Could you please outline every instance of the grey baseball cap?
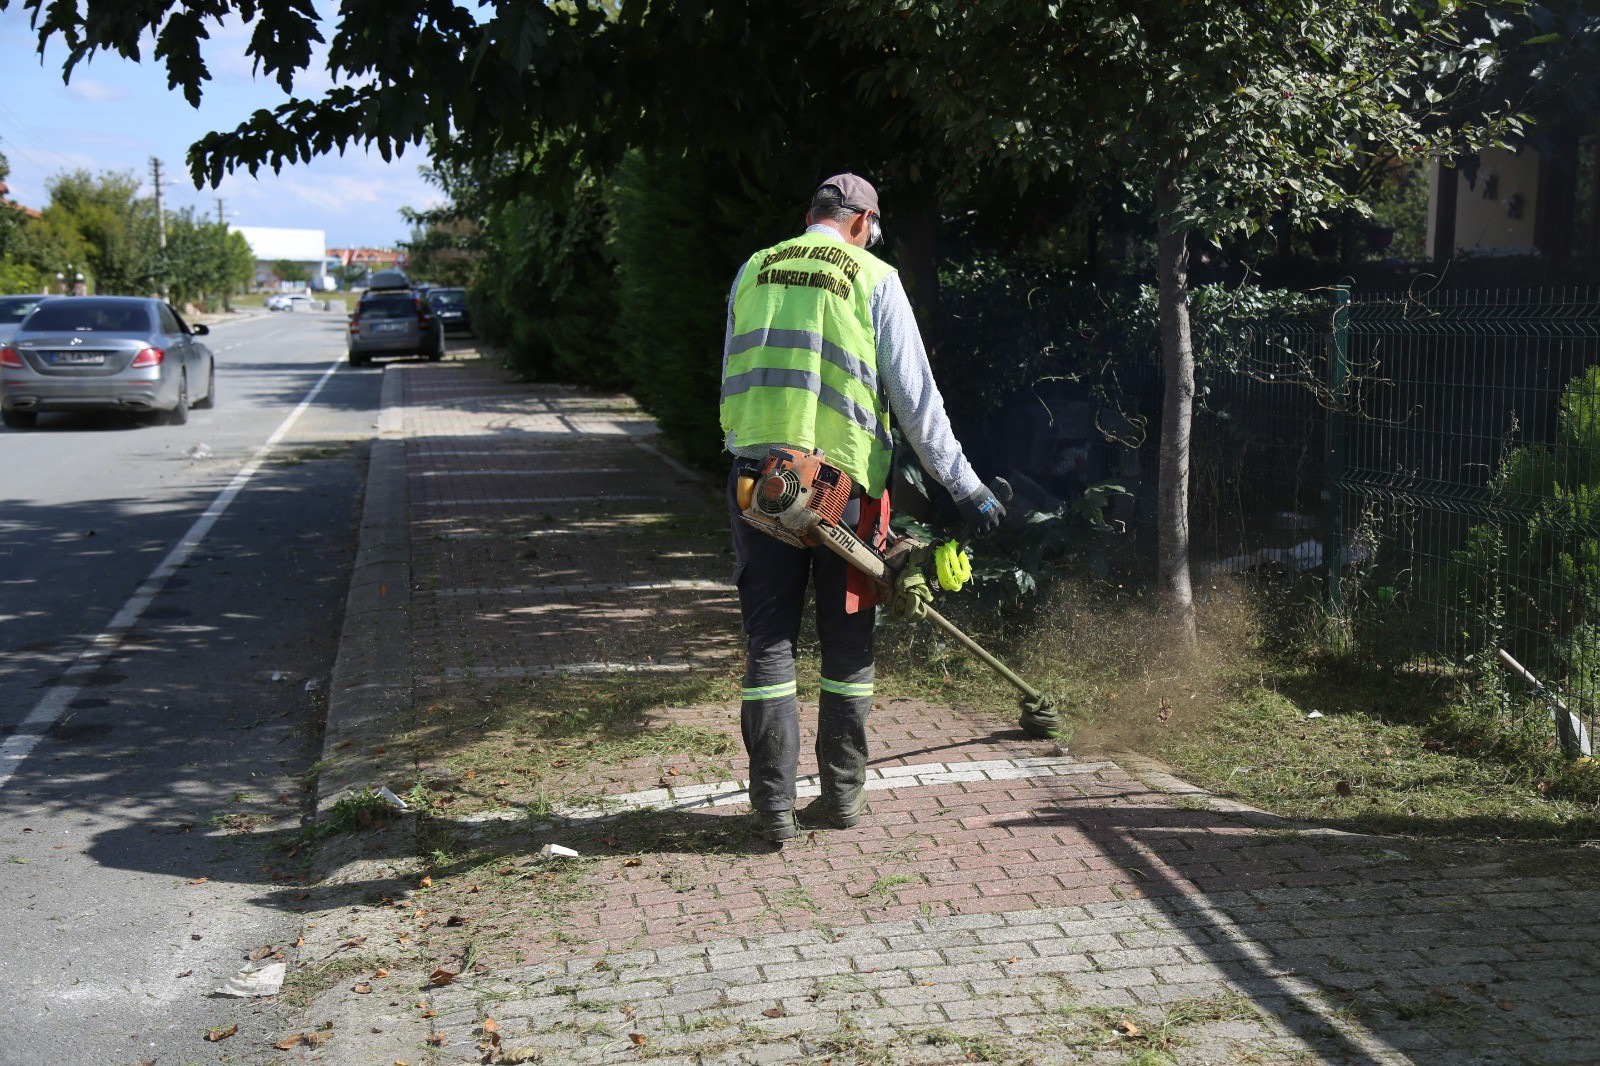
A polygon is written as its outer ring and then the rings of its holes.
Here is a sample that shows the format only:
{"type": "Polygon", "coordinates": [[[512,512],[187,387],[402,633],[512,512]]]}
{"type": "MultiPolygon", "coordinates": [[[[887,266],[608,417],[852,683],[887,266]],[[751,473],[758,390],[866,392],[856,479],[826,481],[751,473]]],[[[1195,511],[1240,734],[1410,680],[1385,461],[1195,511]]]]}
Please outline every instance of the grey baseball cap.
{"type": "Polygon", "coordinates": [[[819,190],[832,185],[841,192],[844,205],[854,210],[870,212],[881,217],[876,190],[872,184],[857,175],[847,172],[830,177],[819,185],[819,190]]]}

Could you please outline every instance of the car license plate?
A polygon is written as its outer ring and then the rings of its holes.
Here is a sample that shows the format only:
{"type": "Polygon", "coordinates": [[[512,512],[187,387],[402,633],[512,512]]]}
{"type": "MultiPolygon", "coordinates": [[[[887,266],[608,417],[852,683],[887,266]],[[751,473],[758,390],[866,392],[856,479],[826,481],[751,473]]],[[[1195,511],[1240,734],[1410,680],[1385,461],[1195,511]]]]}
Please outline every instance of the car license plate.
{"type": "Polygon", "coordinates": [[[374,327],[374,332],[396,332],[406,329],[406,323],[400,322],[379,322],[374,327]]]}
{"type": "Polygon", "coordinates": [[[103,365],[105,361],[105,353],[95,352],[73,351],[58,351],[44,353],[51,364],[64,366],[103,365]]]}

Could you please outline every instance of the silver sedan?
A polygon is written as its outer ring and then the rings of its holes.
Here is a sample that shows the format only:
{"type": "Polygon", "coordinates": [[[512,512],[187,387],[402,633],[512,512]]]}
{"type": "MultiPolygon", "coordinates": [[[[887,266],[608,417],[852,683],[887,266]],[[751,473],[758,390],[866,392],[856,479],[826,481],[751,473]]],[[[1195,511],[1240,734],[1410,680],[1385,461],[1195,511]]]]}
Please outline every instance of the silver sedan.
{"type": "Polygon", "coordinates": [[[205,325],[188,326],[164,300],[132,297],[77,297],[47,300],[32,310],[0,352],[0,412],[5,426],[17,429],[33,428],[41,412],[110,410],[149,415],[166,424],[183,425],[190,407],[207,408],[214,405],[215,364],[212,351],[196,339],[209,333],[205,325]]]}

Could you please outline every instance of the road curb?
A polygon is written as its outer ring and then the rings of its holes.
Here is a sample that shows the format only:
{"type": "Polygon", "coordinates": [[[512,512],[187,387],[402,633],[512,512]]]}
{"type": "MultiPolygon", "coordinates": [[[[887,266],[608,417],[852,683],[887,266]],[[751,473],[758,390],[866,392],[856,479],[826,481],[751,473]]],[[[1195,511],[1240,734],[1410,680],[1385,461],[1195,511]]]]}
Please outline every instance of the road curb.
{"type": "MultiPolygon", "coordinates": [[[[371,450],[357,550],[328,698],[322,756],[318,766],[315,819],[321,822],[348,791],[391,783],[401,789],[412,768],[404,755],[385,751],[411,718],[410,585],[409,499],[404,434],[403,378],[397,368],[384,371],[377,436],[371,450]]],[[[360,923],[358,902],[374,892],[404,895],[406,857],[414,855],[415,822],[405,817],[360,840],[329,839],[318,864],[325,895],[323,907],[305,926],[297,968],[315,971],[365,936],[348,937],[360,923]]],[[[311,1056],[314,1062],[343,1066],[415,1060],[425,1047],[428,1027],[408,1006],[415,994],[379,1008],[347,993],[346,980],[316,995],[301,1013],[306,1028],[326,1028],[337,1037],[311,1056]]]]}
{"type": "Polygon", "coordinates": [[[409,618],[410,580],[409,509],[403,430],[402,378],[393,370],[385,370],[378,433],[371,452],[356,558],[352,573],[338,652],[330,684],[316,811],[319,820],[348,789],[383,783],[397,762],[378,753],[393,734],[396,719],[410,714],[411,678],[409,618]]]}

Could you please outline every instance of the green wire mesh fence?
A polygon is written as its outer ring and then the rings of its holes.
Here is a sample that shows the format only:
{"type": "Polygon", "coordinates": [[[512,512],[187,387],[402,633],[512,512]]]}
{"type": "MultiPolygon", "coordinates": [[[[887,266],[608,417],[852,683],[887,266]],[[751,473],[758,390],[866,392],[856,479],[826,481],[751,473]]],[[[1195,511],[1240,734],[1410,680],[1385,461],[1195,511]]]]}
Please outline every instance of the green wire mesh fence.
{"type": "Polygon", "coordinates": [[[1498,677],[1506,712],[1537,705],[1555,713],[1568,753],[1587,753],[1600,709],[1600,293],[1585,288],[1534,291],[1444,291],[1425,295],[1332,293],[1317,311],[1244,323],[1204,353],[1194,444],[1195,547],[1200,574],[1274,567],[1321,577],[1332,610],[1388,655],[1434,656],[1478,667],[1486,679],[1498,677]],[[1545,686],[1536,705],[1525,699],[1538,683],[1545,686]]]}

